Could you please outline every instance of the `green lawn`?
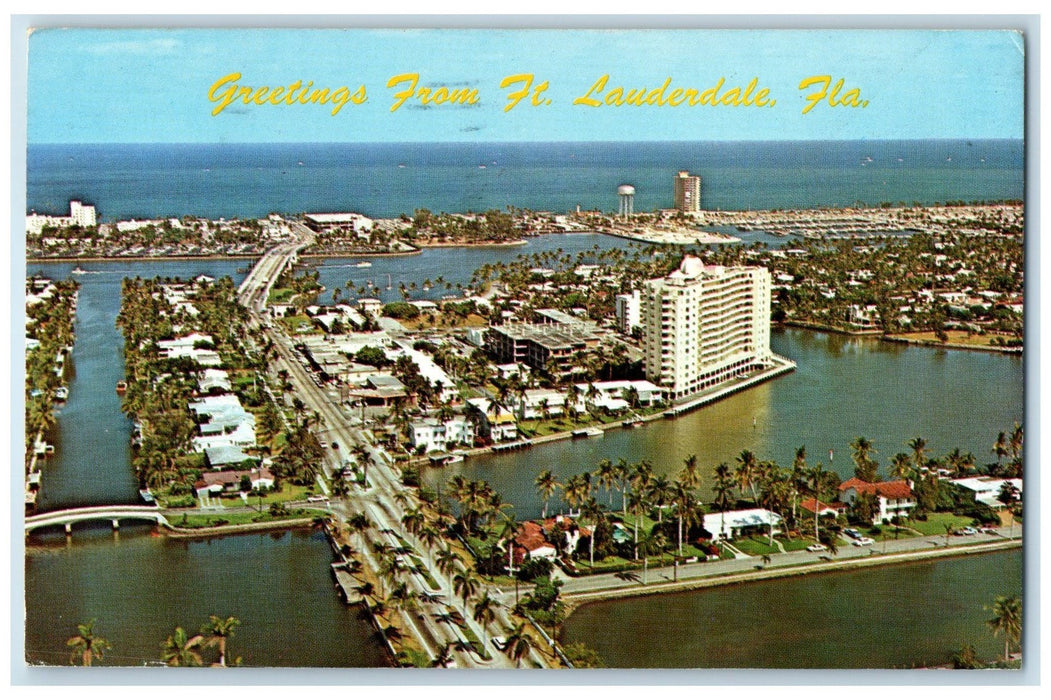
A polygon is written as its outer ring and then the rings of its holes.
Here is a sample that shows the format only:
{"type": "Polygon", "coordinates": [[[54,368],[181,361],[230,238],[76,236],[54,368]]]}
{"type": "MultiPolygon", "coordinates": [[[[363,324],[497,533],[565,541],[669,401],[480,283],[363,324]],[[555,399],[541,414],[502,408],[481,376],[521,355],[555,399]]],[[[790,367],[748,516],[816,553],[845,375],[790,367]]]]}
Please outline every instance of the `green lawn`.
{"type": "Polygon", "coordinates": [[[786,551],[790,552],[803,550],[812,543],[812,540],[804,539],[796,539],[788,540],[780,538],[775,538],[775,540],[780,541],[786,551]]]}
{"type": "Polygon", "coordinates": [[[945,536],[946,532],[945,527],[948,524],[954,530],[972,525],[973,518],[955,515],[951,513],[932,513],[927,516],[927,521],[915,520],[910,519],[905,526],[916,530],[926,536],[945,536]]]}
{"type": "Polygon", "coordinates": [[[748,555],[755,556],[770,555],[780,553],[780,550],[775,546],[769,546],[767,537],[753,537],[751,538],[734,540],[731,544],[743,553],[748,555]]]}
{"type": "Polygon", "coordinates": [[[286,517],[277,518],[270,516],[268,512],[261,513],[225,513],[201,515],[187,513],[182,517],[172,518],[172,524],[177,527],[192,528],[210,527],[226,525],[238,525],[265,522],[273,522],[310,516],[310,512],[297,508],[286,517]]]}

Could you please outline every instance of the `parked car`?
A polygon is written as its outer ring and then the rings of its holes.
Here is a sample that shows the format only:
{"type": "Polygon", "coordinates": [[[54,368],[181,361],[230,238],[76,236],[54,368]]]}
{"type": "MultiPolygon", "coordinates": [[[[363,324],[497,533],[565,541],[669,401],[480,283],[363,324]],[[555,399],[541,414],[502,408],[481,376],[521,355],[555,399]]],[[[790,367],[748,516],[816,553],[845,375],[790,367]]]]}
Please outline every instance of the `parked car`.
{"type": "Polygon", "coordinates": [[[827,550],[827,546],[821,543],[816,543],[809,545],[806,549],[811,552],[818,552],[827,550]]]}
{"type": "Polygon", "coordinates": [[[492,638],[492,642],[495,648],[501,651],[505,650],[507,647],[507,642],[505,637],[501,636],[495,636],[492,638]]]}
{"type": "Polygon", "coordinates": [[[972,527],[964,527],[958,531],[958,534],[965,536],[970,535],[974,535],[978,534],[978,530],[972,527]]]}
{"type": "Polygon", "coordinates": [[[861,534],[858,530],[851,528],[847,528],[843,530],[844,534],[851,538],[855,540],[862,538],[861,534]]]}
{"type": "Polygon", "coordinates": [[[860,537],[851,542],[855,546],[867,546],[872,545],[876,542],[872,538],[866,537],[860,537]]]}

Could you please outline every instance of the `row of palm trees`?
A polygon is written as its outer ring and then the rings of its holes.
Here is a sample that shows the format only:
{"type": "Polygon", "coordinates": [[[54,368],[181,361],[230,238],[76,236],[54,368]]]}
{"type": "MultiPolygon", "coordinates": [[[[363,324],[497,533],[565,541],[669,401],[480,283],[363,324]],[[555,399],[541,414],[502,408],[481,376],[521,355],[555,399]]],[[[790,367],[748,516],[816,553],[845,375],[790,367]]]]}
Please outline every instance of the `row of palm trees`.
{"type": "Polygon", "coordinates": [[[46,433],[54,427],[56,420],[54,410],[56,391],[63,383],[63,378],[56,373],[56,357],[73,344],[74,328],[73,304],[78,287],[76,282],[66,280],[53,283],[56,289],[50,297],[26,308],[26,332],[40,343],[26,352],[25,413],[25,437],[27,446],[31,445],[41,433],[46,433]]]}
{"type": "MultiPolygon", "coordinates": [[[[218,651],[218,660],[212,666],[227,667],[227,643],[241,622],[235,617],[223,617],[211,615],[208,622],[201,626],[199,633],[191,636],[182,626],[176,627],[173,633],[167,637],[161,646],[161,660],[169,666],[204,666],[202,648],[215,647],[218,651]]],[[[67,645],[71,651],[71,663],[90,667],[95,660],[102,660],[104,656],[112,647],[111,643],[95,631],[96,619],[86,623],[76,624],[77,633],[67,640],[67,645]]],[[[240,665],[242,657],[237,657],[233,665],[240,665]]]]}

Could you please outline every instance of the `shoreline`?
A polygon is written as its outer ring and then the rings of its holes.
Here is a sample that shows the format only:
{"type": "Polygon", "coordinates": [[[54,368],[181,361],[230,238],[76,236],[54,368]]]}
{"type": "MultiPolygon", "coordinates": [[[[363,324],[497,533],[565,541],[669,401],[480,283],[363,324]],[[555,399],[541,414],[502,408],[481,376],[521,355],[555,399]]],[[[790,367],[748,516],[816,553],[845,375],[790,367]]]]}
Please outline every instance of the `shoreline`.
{"type": "Polygon", "coordinates": [[[676,593],[752,582],[843,571],[912,562],[934,560],[960,556],[973,556],[1023,547],[1022,538],[989,543],[973,544],[944,548],[935,548],[890,554],[873,553],[865,557],[766,568],[737,573],[717,574],[689,579],[643,585],[635,584],[621,588],[575,593],[571,592],[563,593],[562,597],[567,607],[567,617],[579,608],[591,603],[667,593],[676,593]]]}
{"type": "Polygon", "coordinates": [[[244,534],[281,530],[288,530],[310,528],[314,518],[296,518],[288,520],[205,527],[199,528],[183,528],[172,525],[162,526],[157,529],[164,536],[174,539],[187,539],[244,534]]]}
{"type": "Polygon", "coordinates": [[[794,328],[853,337],[867,337],[886,342],[924,347],[933,349],[962,350],[997,353],[1008,355],[1023,355],[1025,346],[1017,347],[1005,347],[974,345],[958,343],[940,343],[936,341],[910,338],[896,335],[886,335],[881,331],[876,330],[866,331],[853,331],[831,327],[822,324],[797,321],[785,321],[772,327],[794,328]]]}

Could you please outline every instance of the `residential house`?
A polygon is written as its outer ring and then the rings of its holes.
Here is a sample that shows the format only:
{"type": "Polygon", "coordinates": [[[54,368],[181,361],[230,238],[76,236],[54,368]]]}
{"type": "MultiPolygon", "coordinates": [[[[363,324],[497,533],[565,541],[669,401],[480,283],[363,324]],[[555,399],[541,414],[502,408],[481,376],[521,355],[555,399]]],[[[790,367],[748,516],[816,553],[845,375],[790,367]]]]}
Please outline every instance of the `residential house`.
{"type": "Polygon", "coordinates": [[[908,517],[909,513],[916,505],[916,501],[909,483],[903,480],[888,481],[872,483],[863,481],[855,477],[840,484],[839,488],[840,500],[847,505],[852,505],[860,494],[871,494],[875,496],[877,501],[877,508],[873,518],[874,523],[888,522],[896,516],[908,517]]]}

